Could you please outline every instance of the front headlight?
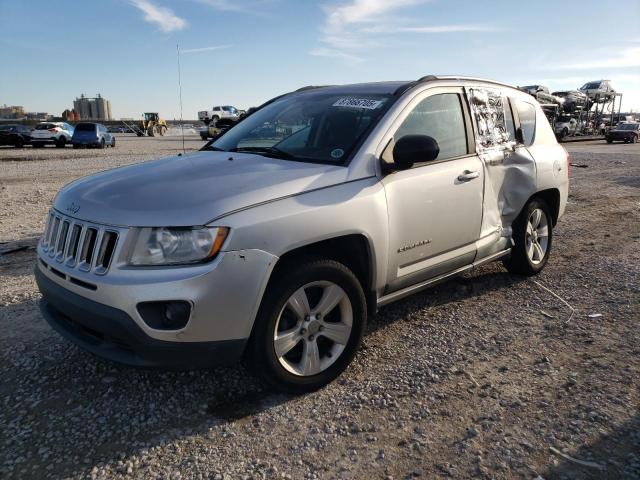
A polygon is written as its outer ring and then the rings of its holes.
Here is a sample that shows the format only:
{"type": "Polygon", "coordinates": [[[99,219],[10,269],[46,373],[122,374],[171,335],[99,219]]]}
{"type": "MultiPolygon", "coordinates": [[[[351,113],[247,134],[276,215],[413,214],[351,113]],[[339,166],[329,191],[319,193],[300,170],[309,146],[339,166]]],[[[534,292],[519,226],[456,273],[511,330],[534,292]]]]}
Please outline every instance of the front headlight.
{"type": "Polygon", "coordinates": [[[227,236],[229,231],[228,227],[209,227],[177,228],[161,227],[157,228],[141,228],[139,232],[129,259],[130,265],[143,266],[191,264],[209,260],[215,257],[227,236]]]}

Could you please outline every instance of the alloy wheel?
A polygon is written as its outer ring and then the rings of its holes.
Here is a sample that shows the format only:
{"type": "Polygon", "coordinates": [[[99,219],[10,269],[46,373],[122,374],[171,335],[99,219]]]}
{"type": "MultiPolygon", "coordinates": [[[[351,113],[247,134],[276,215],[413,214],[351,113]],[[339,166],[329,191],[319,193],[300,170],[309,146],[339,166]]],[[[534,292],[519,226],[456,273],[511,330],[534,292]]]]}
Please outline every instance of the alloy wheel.
{"type": "Polygon", "coordinates": [[[547,216],[542,209],[536,208],[531,213],[528,220],[526,234],[525,238],[527,255],[532,264],[536,265],[543,261],[547,252],[549,241],[549,228],[547,216]]]}
{"type": "Polygon", "coordinates": [[[322,372],[331,366],[340,356],[349,342],[353,324],[353,310],[350,299],[344,290],[335,283],[327,281],[316,281],[304,285],[293,293],[282,308],[275,325],[273,344],[276,356],[280,364],[292,374],[300,376],[311,376],[322,372]]]}

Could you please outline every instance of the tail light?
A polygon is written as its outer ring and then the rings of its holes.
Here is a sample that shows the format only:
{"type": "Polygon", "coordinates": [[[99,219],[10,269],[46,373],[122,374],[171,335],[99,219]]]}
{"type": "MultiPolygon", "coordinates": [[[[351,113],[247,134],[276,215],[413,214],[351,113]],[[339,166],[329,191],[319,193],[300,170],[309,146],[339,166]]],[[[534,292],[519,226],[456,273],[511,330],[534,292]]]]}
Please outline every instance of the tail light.
{"type": "Polygon", "coordinates": [[[61,130],[60,129],[59,127],[55,127],[55,128],[48,129],[48,131],[55,133],[61,130]]]}
{"type": "Polygon", "coordinates": [[[565,147],[562,147],[565,153],[566,157],[567,176],[569,176],[570,170],[570,162],[571,158],[569,153],[566,149],[565,147]]]}

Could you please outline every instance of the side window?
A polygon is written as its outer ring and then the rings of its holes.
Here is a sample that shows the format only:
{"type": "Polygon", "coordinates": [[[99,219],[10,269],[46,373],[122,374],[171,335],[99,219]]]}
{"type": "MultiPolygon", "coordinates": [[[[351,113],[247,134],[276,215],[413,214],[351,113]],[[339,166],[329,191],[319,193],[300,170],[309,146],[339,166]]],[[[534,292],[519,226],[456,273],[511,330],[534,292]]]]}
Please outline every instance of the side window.
{"type": "Polygon", "coordinates": [[[427,135],[433,137],[438,144],[440,150],[437,160],[441,160],[466,155],[468,151],[465,125],[460,96],[457,93],[433,95],[421,101],[409,114],[398,129],[394,137],[395,142],[406,135],[427,135]]]}
{"type": "Polygon", "coordinates": [[[482,148],[487,149],[504,147],[513,137],[510,138],[506,121],[506,114],[505,99],[499,90],[488,88],[471,88],[469,91],[469,97],[472,115],[475,123],[477,136],[477,144],[482,148]]]}
{"type": "Polygon", "coordinates": [[[531,145],[534,141],[536,125],[536,112],[533,104],[519,100],[515,102],[519,118],[523,136],[523,142],[525,146],[531,145]]]}
{"type": "Polygon", "coordinates": [[[505,97],[504,99],[505,115],[505,120],[506,130],[509,137],[508,140],[511,141],[515,141],[516,137],[515,129],[515,125],[512,111],[509,99],[505,97]]]}

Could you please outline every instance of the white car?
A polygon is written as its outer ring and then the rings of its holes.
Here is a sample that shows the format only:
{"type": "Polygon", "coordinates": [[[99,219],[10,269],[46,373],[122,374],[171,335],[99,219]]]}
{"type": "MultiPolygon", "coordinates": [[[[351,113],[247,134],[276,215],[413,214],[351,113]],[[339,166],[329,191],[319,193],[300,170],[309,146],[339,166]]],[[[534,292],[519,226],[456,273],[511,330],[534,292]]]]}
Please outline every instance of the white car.
{"type": "Polygon", "coordinates": [[[554,128],[557,137],[561,139],[565,137],[570,134],[574,134],[578,133],[582,130],[583,124],[574,118],[566,115],[562,115],[557,118],[554,128]]]}
{"type": "Polygon", "coordinates": [[[228,118],[234,120],[239,119],[241,113],[236,107],[230,106],[214,106],[211,111],[198,111],[198,119],[208,125],[209,123],[213,122],[214,124],[220,119],[224,118],[228,118]]]}
{"type": "Polygon", "coordinates": [[[605,101],[611,99],[615,93],[615,91],[611,86],[611,80],[599,80],[595,81],[589,82],[582,86],[579,90],[587,95],[591,99],[595,100],[596,102],[601,101],[605,101]]]}
{"type": "Polygon", "coordinates": [[[38,124],[32,132],[32,143],[33,147],[42,147],[49,143],[61,148],[70,143],[74,132],[74,127],[67,123],[63,122],[43,122],[38,124]]]}

